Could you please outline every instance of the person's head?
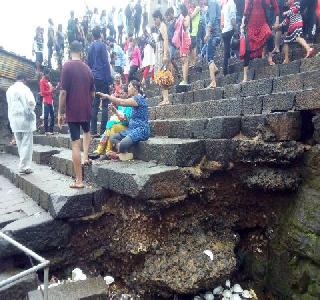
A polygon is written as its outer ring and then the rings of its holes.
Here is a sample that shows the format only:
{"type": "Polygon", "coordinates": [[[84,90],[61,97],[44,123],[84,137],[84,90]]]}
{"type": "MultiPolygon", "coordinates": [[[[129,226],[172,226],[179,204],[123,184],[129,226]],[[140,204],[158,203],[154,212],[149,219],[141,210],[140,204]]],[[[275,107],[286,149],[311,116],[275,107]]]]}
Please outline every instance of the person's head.
{"type": "Polygon", "coordinates": [[[81,42],[74,40],[76,41],[73,41],[70,45],[70,51],[72,59],[80,59],[81,57],[81,53],[83,49],[82,43],[79,43],[81,42]]]}
{"type": "Polygon", "coordinates": [[[170,8],[168,8],[165,14],[165,15],[167,22],[171,22],[174,18],[174,10],[171,6],[170,8]]]}
{"type": "Polygon", "coordinates": [[[53,27],[54,24],[51,18],[49,18],[48,21],[49,25],[52,25],[53,27]]]}
{"type": "Polygon", "coordinates": [[[71,11],[70,14],[70,16],[73,20],[74,16],[74,11],[71,11]]]}
{"type": "Polygon", "coordinates": [[[58,24],[58,31],[61,32],[62,32],[63,28],[62,30],[62,24],[58,24]]]}
{"type": "Polygon", "coordinates": [[[94,8],[94,14],[98,14],[98,8],[94,8]]]}
{"type": "Polygon", "coordinates": [[[179,8],[180,8],[180,12],[182,16],[186,17],[188,14],[188,10],[185,4],[181,4],[179,8]]]}
{"type": "Polygon", "coordinates": [[[115,40],[111,37],[110,36],[106,38],[106,43],[109,47],[113,47],[113,45],[115,42],[115,40]]]}
{"type": "Polygon", "coordinates": [[[27,77],[25,73],[21,72],[17,72],[16,77],[16,81],[19,81],[25,83],[27,82],[27,77]]]}
{"type": "Polygon", "coordinates": [[[128,86],[128,96],[130,97],[135,96],[142,93],[140,82],[137,80],[134,80],[130,81],[130,82],[128,86]]]}
{"type": "Polygon", "coordinates": [[[122,83],[121,82],[121,74],[117,73],[114,78],[115,79],[115,83],[118,84],[122,83]]]}
{"type": "Polygon", "coordinates": [[[163,16],[160,10],[156,10],[152,15],[154,22],[157,27],[159,27],[161,23],[163,20],[163,16]]]}
{"type": "Polygon", "coordinates": [[[97,26],[93,28],[92,33],[94,40],[97,40],[101,38],[101,30],[99,26],[97,26]]]}

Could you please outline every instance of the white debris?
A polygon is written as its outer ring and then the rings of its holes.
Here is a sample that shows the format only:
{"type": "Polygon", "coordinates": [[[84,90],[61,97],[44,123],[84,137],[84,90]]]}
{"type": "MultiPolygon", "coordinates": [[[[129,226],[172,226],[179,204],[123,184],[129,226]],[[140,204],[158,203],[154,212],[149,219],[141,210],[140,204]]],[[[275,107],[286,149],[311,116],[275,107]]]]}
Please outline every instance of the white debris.
{"type": "Polygon", "coordinates": [[[87,278],[87,277],[80,268],[75,268],[72,272],[72,280],[75,281],[86,280],[87,278]]]}
{"type": "Polygon", "coordinates": [[[225,284],[227,288],[230,288],[231,287],[231,283],[230,280],[226,280],[225,284]]]}
{"type": "Polygon", "coordinates": [[[213,291],[213,294],[216,295],[221,295],[223,292],[223,287],[221,286],[216,287],[213,291]]]}
{"type": "Polygon", "coordinates": [[[241,294],[243,291],[242,287],[238,284],[235,284],[232,288],[232,292],[234,293],[241,294]]]}
{"type": "Polygon", "coordinates": [[[251,291],[245,290],[244,290],[242,294],[242,297],[246,299],[252,299],[253,297],[250,292],[251,291]]]}
{"type": "Polygon", "coordinates": [[[224,298],[230,299],[231,295],[232,297],[232,292],[230,290],[226,289],[225,289],[222,294],[224,298]]]}
{"type": "Polygon", "coordinates": [[[204,295],[204,299],[207,300],[214,300],[214,295],[212,293],[208,292],[204,295]]]}
{"type": "Polygon", "coordinates": [[[241,300],[242,299],[239,294],[232,294],[232,297],[231,295],[230,300],[241,300]]]}
{"type": "Polygon", "coordinates": [[[111,276],[105,276],[104,279],[107,285],[109,285],[113,283],[115,281],[113,277],[111,276]]]}
{"type": "Polygon", "coordinates": [[[209,257],[212,262],[213,260],[213,252],[210,250],[205,250],[203,253],[209,257]]]}

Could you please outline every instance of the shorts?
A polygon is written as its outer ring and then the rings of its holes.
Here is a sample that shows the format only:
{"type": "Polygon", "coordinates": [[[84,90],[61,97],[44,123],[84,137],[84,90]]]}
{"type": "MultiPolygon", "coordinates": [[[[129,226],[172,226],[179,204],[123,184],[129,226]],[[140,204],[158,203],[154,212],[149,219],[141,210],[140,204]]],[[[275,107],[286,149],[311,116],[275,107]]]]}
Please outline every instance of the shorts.
{"type": "Polygon", "coordinates": [[[190,49],[194,49],[197,48],[197,37],[196,36],[192,36],[191,39],[191,45],[190,49]]]}
{"type": "Polygon", "coordinates": [[[90,130],[90,121],[86,122],[68,122],[69,129],[72,142],[73,141],[81,140],[80,139],[80,127],[81,127],[84,133],[88,133],[90,130]]]}
{"type": "Polygon", "coordinates": [[[170,57],[171,60],[175,59],[177,56],[177,47],[176,49],[173,45],[169,45],[169,49],[170,57]]]}

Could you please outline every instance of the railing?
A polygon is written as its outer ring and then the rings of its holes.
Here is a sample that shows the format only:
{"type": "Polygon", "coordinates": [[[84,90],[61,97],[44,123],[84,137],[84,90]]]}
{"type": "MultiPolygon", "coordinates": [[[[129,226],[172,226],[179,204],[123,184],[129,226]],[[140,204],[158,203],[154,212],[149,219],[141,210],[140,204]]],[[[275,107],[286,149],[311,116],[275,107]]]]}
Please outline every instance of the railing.
{"type": "Polygon", "coordinates": [[[48,300],[48,288],[49,266],[50,262],[42,257],[38,255],[34,252],[16,241],[5,234],[1,232],[0,233],[0,238],[2,238],[22,251],[27,255],[32,257],[36,260],[40,262],[39,264],[27,270],[21,272],[0,282],[0,289],[4,287],[10,287],[15,285],[18,280],[28,275],[36,272],[39,270],[44,269],[44,287],[42,292],[44,300],[48,300]]]}

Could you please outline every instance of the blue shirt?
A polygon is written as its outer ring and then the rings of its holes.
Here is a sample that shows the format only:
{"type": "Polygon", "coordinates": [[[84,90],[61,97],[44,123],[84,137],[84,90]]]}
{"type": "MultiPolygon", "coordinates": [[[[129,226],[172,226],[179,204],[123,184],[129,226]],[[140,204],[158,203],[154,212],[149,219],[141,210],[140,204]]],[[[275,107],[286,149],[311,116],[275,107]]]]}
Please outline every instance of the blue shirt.
{"type": "Polygon", "coordinates": [[[209,27],[213,29],[215,31],[220,30],[221,18],[221,11],[220,2],[217,0],[208,0],[208,4],[207,21],[207,27],[209,27]]]}
{"type": "Polygon", "coordinates": [[[99,40],[95,40],[91,45],[88,54],[88,64],[94,76],[94,79],[103,81],[103,82],[107,83],[111,83],[112,81],[110,66],[108,56],[106,45],[101,41],[99,40]]]}
{"type": "Polygon", "coordinates": [[[124,67],[126,63],[126,59],[125,54],[121,47],[119,45],[115,44],[114,43],[113,50],[113,51],[116,55],[115,66],[118,67],[124,67]]]}

